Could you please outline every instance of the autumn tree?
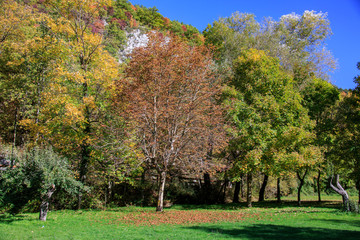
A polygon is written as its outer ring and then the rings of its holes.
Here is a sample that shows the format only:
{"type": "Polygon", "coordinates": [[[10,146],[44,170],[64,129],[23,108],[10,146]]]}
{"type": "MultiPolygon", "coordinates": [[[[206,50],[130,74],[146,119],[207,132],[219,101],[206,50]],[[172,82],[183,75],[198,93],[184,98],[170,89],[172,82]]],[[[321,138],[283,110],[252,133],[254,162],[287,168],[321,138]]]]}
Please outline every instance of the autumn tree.
{"type": "MultiPolygon", "coordinates": [[[[42,94],[42,109],[38,122],[31,121],[27,122],[28,127],[34,129],[43,136],[42,140],[51,144],[57,150],[71,159],[73,165],[77,165],[78,176],[81,182],[85,184],[91,163],[95,163],[97,158],[97,152],[101,152],[99,146],[101,137],[104,133],[103,128],[109,121],[108,116],[112,95],[112,85],[118,74],[119,69],[115,59],[108,54],[103,48],[103,36],[101,32],[93,31],[92,25],[99,21],[101,13],[105,6],[111,5],[111,1],[94,0],[85,2],[81,1],[55,1],[49,0],[43,2],[45,8],[49,12],[44,20],[44,27],[49,35],[54,38],[54,43],[60,48],[52,71],[51,82],[42,94]]],[[[79,195],[79,208],[81,205],[81,195],[79,195]]]]}
{"type": "Polygon", "coordinates": [[[164,190],[168,171],[174,168],[189,169],[195,169],[201,167],[201,160],[205,158],[210,143],[215,151],[221,139],[221,113],[219,108],[215,103],[215,97],[220,89],[219,82],[213,71],[213,64],[209,50],[202,47],[191,47],[176,37],[164,36],[158,33],[151,33],[147,46],[136,49],[131,55],[131,60],[125,70],[124,80],[128,83],[119,96],[120,99],[125,99],[126,105],[126,113],[122,113],[128,120],[138,139],[138,146],[143,152],[145,161],[156,168],[160,180],[157,206],[156,211],[163,211],[164,190]],[[209,143],[210,135],[214,136],[212,142],[209,143]]]}

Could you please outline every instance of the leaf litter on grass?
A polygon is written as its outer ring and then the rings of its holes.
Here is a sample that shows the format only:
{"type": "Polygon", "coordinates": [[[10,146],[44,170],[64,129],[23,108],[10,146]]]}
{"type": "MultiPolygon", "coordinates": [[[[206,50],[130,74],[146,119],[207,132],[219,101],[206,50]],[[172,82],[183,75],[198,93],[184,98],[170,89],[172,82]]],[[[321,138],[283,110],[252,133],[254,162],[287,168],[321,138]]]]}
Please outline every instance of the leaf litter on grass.
{"type": "Polygon", "coordinates": [[[263,217],[256,213],[247,212],[241,211],[227,211],[211,210],[207,211],[195,210],[171,210],[162,212],[148,211],[137,211],[125,214],[111,214],[104,218],[98,219],[93,221],[97,222],[101,222],[104,224],[120,224],[142,226],[153,226],[165,224],[172,225],[182,225],[204,223],[229,222],[239,222],[251,218],[255,220],[263,220],[263,217]]]}

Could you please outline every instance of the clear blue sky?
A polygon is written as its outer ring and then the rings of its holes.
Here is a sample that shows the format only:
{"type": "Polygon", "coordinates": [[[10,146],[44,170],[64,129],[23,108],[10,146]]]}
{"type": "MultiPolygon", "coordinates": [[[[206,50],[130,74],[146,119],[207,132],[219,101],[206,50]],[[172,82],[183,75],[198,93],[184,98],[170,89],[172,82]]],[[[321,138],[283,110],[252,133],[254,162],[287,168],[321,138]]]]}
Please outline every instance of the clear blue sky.
{"type": "Polygon", "coordinates": [[[360,71],[356,67],[356,63],[360,61],[360,0],[300,0],[296,1],[288,0],[199,0],[182,0],[178,1],[172,0],[130,0],[134,5],[138,4],[148,7],[157,7],[162,15],[173,20],[177,20],[186,24],[190,24],[196,27],[201,31],[205,29],[207,25],[212,23],[220,17],[227,17],[236,11],[256,14],[258,22],[264,17],[271,17],[277,21],[283,15],[294,12],[301,15],[306,10],[311,10],[327,12],[333,34],[327,42],[327,47],[333,54],[338,61],[338,68],[331,76],[332,82],[339,87],[344,88],[355,88],[353,81],[355,76],[360,75],[360,71]]]}

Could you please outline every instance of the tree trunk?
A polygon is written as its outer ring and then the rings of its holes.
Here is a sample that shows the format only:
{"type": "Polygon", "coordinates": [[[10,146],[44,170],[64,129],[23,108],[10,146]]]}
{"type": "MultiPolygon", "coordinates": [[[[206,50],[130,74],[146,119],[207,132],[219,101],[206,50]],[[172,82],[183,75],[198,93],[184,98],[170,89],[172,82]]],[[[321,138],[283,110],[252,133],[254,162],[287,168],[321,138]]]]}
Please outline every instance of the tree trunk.
{"type": "Polygon", "coordinates": [[[280,178],[281,177],[277,178],[277,202],[280,203],[281,201],[281,191],[280,180],[281,182],[280,178]]]}
{"type": "Polygon", "coordinates": [[[160,184],[158,196],[158,200],[157,204],[156,211],[161,212],[163,211],[164,199],[164,193],[166,178],[166,172],[164,171],[162,171],[160,175],[160,184]]]}
{"type": "Polygon", "coordinates": [[[225,179],[224,182],[223,195],[222,193],[221,203],[225,203],[226,201],[226,195],[227,185],[229,184],[229,180],[227,179],[225,179]]]}
{"type": "Polygon", "coordinates": [[[235,182],[235,186],[233,199],[233,203],[238,203],[239,201],[239,196],[241,184],[240,181],[236,181],[238,182],[235,182]]]}
{"type": "MultiPolygon", "coordinates": [[[[90,146],[84,139],[84,141],[81,146],[81,151],[79,169],[79,177],[82,184],[83,182],[84,186],[86,182],[86,177],[88,170],[88,165],[90,160],[90,156],[91,152],[90,146]]],[[[78,209],[81,209],[82,199],[82,194],[84,194],[80,191],[79,190],[78,201],[78,209]]],[[[90,132],[90,124],[86,124],[86,126],[84,130],[85,135],[88,135],[90,132]]]]}
{"type": "Polygon", "coordinates": [[[14,120],[14,124],[13,128],[14,128],[13,134],[13,138],[12,151],[11,155],[10,168],[12,169],[14,166],[14,160],[15,158],[14,153],[16,145],[17,131],[17,126],[18,122],[17,124],[18,118],[18,109],[16,106],[14,120]]]}
{"type": "Polygon", "coordinates": [[[347,193],[344,189],[339,182],[339,175],[337,174],[335,175],[336,187],[332,184],[333,180],[333,175],[330,181],[330,187],[336,192],[341,195],[343,199],[343,203],[346,211],[350,211],[349,197],[347,193]]]}
{"type": "Polygon", "coordinates": [[[52,185],[48,190],[46,194],[42,197],[41,201],[42,200],[40,207],[40,209],[39,220],[44,221],[46,221],[48,209],[49,209],[49,205],[50,199],[52,195],[55,191],[55,185],[52,185]]]}
{"type": "Polygon", "coordinates": [[[210,175],[209,173],[204,173],[204,178],[203,195],[203,202],[205,202],[207,204],[212,203],[213,196],[211,195],[213,194],[211,190],[212,190],[210,175]]]}
{"type": "Polygon", "coordinates": [[[259,193],[259,200],[258,200],[259,202],[264,201],[265,197],[265,191],[268,181],[268,177],[269,179],[268,175],[264,174],[264,179],[261,187],[259,193]]]}
{"type": "Polygon", "coordinates": [[[298,196],[297,200],[298,202],[298,206],[301,206],[301,191],[302,187],[304,184],[304,180],[308,171],[308,169],[306,169],[304,175],[301,177],[300,173],[297,170],[297,174],[296,172],[298,178],[300,182],[300,183],[298,187],[298,196]]]}
{"type": "Polygon", "coordinates": [[[358,196],[358,203],[360,206],[360,180],[359,178],[357,182],[358,196]]]}
{"type": "Polygon", "coordinates": [[[318,198],[318,202],[321,202],[321,191],[320,184],[321,176],[321,172],[322,171],[318,170],[317,185],[318,198]]]}
{"type": "Polygon", "coordinates": [[[240,194],[242,199],[246,198],[245,197],[245,188],[244,190],[245,186],[245,185],[244,181],[245,183],[244,177],[242,174],[241,178],[241,182],[240,180],[241,185],[240,190],[241,193],[240,194]]]}
{"type": "Polygon", "coordinates": [[[247,207],[251,208],[252,206],[252,173],[248,173],[247,176],[247,207]]]}

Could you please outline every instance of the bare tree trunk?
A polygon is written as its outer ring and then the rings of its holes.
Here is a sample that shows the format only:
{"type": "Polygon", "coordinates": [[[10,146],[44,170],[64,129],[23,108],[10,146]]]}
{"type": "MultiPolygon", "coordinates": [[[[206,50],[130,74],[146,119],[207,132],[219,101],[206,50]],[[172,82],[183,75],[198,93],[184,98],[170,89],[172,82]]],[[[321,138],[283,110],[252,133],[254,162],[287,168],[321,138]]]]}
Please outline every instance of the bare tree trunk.
{"type": "Polygon", "coordinates": [[[280,187],[280,181],[281,181],[280,177],[278,178],[277,179],[277,202],[280,203],[281,201],[281,187],[280,189],[281,185],[280,187]]]}
{"type": "Polygon", "coordinates": [[[247,207],[252,207],[252,173],[248,173],[247,176],[247,207]]]}
{"type": "Polygon", "coordinates": [[[48,209],[49,209],[49,205],[50,199],[52,195],[55,191],[55,185],[52,185],[48,190],[48,192],[42,197],[42,201],[40,207],[40,209],[39,220],[44,221],[46,221],[48,209]]]}
{"type": "Polygon", "coordinates": [[[166,178],[166,171],[162,171],[160,175],[160,184],[158,196],[158,200],[157,204],[156,211],[162,212],[163,211],[164,201],[164,193],[166,178]]]}
{"type": "Polygon", "coordinates": [[[301,206],[301,190],[304,184],[304,180],[308,171],[308,169],[306,169],[304,174],[303,175],[302,177],[298,171],[297,170],[297,174],[296,172],[298,178],[300,182],[299,186],[298,187],[298,197],[297,202],[298,200],[298,206],[301,206]]]}
{"type": "Polygon", "coordinates": [[[235,187],[233,199],[233,203],[238,203],[239,201],[239,196],[241,184],[240,181],[236,181],[238,182],[235,182],[235,187]]]}
{"type": "Polygon", "coordinates": [[[347,193],[344,189],[339,182],[339,175],[337,174],[335,175],[336,187],[332,184],[333,180],[333,175],[330,181],[330,187],[336,192],[341,195],[343,199],[343,203],[346,211],[350,211],[349,197],[347,193]]]}
{"type": "Polygon", "coordinates": [[[264,201],[265,197],[265,191],[268,181],[269,176],[265,174],[264,175],[264,179],[261,187],[259,193],[259,200],[258,200],[259,202],[264,201]]]}
{"type": "Polygon", "coordinates": [[[321,190],[320,185],[321,173],[320,168],[318,171],[317,184],[318,199],[318,202],[321,202],[321,190]]]}

